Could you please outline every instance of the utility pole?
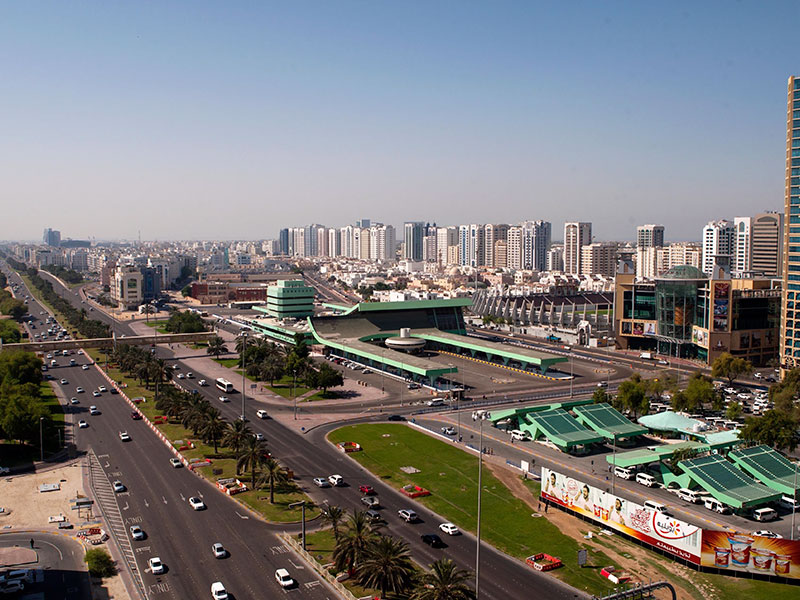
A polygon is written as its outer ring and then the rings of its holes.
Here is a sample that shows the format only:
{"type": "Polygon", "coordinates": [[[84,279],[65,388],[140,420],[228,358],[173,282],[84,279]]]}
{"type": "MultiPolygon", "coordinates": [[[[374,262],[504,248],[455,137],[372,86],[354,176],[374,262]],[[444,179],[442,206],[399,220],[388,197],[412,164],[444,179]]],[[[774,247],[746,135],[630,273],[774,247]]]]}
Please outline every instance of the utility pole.
{"type": "Polygon", "coordinates": [[[490,413],[483,413],[480,418],[479,453],[478,491],[477,511],[476,554],[476,569],[475,567],[476,579],[475,584],[476,598],[479,598],[480,551],[481,533],[481,508],[482,486],[482,476],[483,436],[483,421],[491,417],[490,413]]]}
{"type": "Polygon", "coordinates": [[[241,417],[242,421],[246,422],[245,410],[246,394],[245,382],[246,362],[246,355],[248,336],[247,332],[243,332],[241,335],[243,339],[241,358],[242,356],[242,394],[241,417]]]}

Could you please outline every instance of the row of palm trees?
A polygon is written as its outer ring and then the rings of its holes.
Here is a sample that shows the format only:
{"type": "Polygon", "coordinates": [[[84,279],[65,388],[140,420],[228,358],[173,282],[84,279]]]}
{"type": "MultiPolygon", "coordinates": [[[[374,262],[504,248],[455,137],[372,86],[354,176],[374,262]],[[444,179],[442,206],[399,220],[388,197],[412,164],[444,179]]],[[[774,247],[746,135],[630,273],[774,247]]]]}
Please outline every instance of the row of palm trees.
{"type": "Polygon", "coordinates": [[[330,506],[323,513],[322,518],[331,525],[336,543],[333,554],[334,565],[337,570],[349,572],[362,586],[380,589],[383,599],[389,593],[414,600],[476,600],[475,590],[469,585],[472,575],[470,571],[461,569],[450,559],[444,558],[431,564],[430,569],[421,573],[415,568],[406,542],[381,533],[381,527],[370,520],[364,510],[350,513],[337,506],[330,506]]]}
{"type": "MultiPolygon", "coordinates": [[[[274,488],[289,481],[286,472],[278,461],[269,454],[266,440],[257,438],[247,424],[240,419],[229,422],[221,416],[221,412],[206,399],[196,394],[188,393],[173,385],[168,385],[161,388],[155,399],[155,407],[171,421],[179,423],[196,437],[213,446],[215,455],[219,455],[219,446],[227,447],[236,459],[236,475],[249,471],[252,490],[269,485],[270,503],[274,503],[274,488]]],[[[172,370],[160,359],[136,346],[118,345],[114,353],[114,359],[122,370],[137,379],[147,387],[166,381],[171,378],[172,370]]]]}

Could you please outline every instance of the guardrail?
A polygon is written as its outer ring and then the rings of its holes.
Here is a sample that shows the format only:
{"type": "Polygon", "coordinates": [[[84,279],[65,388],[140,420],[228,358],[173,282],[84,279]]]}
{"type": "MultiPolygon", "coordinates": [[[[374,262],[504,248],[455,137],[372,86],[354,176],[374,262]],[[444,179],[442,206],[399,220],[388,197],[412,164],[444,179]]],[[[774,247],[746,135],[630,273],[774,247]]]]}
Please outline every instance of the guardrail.
{"type": "Polygon", "coordinates": [[[291,535],[284,532],[281,536],[292,548],[296,552],[308,563],[346,600],[359,600],[340,582],[323,567],[310,553],[303,549],[301,544],[296,541],[291,535]]]}

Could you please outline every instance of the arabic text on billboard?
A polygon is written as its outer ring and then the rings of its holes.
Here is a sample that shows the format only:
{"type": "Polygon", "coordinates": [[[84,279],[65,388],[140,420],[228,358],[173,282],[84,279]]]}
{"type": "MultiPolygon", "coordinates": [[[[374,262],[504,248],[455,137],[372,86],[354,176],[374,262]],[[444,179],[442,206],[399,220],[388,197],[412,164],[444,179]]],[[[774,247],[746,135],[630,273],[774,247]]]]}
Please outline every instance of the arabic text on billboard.
{"type": "Polygon", "coordinates": [[[600,523],[604,527],[615,530],[650,544],[673,555],[700,565],[702,536],[702,531],[697,527],[611,494],[601,489],[543,467],[541,494],[543,499],[561,505],[600,523]]]}

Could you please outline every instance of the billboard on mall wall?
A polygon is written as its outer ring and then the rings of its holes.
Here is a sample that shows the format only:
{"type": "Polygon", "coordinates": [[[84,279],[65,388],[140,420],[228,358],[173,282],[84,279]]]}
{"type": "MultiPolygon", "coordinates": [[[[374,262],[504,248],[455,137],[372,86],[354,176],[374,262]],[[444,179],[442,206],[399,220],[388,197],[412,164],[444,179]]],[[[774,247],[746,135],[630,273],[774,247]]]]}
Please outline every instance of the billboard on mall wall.
{"type": "Polygon", "coordinates": [[[795,541],[762,537],[746,534],[738,534],[734,532],[703,530],[701,565],[728,571],[776,576],[796,579],[800,578],[800,541],[795,541]]]}
{"type": "Polygon", "coordinates": [[[654,546],[675,556],[699,565],[701,561],[702,529],[614,495],[603,490],[542,466],[541,498],[565,507],[597,522],[603,527],[623,533],[654,546]]]}

